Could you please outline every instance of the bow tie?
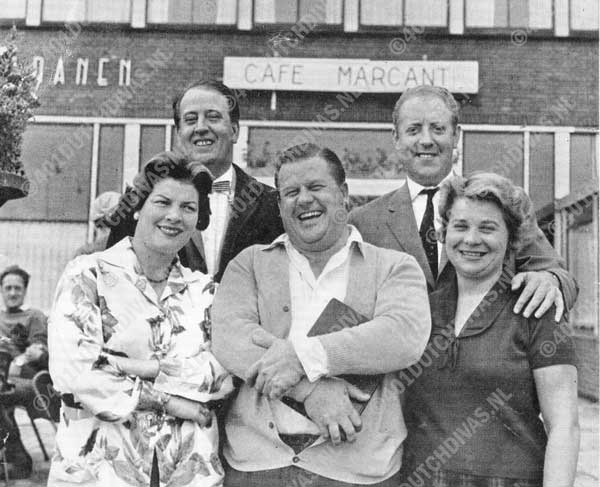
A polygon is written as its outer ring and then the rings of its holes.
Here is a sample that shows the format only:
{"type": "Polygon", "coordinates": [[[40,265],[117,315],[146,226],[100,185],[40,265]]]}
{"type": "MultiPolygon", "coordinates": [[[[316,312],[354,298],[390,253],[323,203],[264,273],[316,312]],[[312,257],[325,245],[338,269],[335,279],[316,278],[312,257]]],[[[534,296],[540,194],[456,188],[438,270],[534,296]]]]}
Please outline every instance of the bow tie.
{"type": "Polygon", "coordinates": [[[231,189],[231,182],[226,180],[224,181],[213,182],[212,187],[212,192],[229,194],[231,189]]]}

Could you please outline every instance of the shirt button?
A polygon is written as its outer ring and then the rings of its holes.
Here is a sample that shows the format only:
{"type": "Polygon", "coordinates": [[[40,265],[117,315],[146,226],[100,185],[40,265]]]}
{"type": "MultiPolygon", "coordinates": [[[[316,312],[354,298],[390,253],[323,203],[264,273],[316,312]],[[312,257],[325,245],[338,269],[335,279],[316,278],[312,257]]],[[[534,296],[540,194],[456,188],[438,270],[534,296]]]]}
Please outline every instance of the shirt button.
{"type": "Polygon", "coordinates": [[[288,312],[289,310],[289,306],[285,305],[284,307],[283,305],[283,310],[284,312],[288,312]]]}
{"type": "Polygon", "coordinates": [[[274,428],[274,424],[273,422],[269,422],[268,425],[269,428],[272,429],[274,428]]]}
{"type": "Polygon", "coordinates": [[[296,456],[294,456],[292,460],[294,464],[295,463],[297,463],[301,460],[296,456]]]}

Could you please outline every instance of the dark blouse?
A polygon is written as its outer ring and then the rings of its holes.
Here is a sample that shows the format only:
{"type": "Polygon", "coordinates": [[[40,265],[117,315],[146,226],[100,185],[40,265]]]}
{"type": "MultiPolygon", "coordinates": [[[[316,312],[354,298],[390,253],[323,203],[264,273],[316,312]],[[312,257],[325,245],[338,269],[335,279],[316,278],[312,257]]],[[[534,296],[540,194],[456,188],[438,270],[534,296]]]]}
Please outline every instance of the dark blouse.
{"type": "Polygon", "coordinates": [[[440,470],[462,472],[482,476],[536,480],[542,478],[545,448],[547,438],[540,416],[540,411],[533,374],[534,369],[559,364],[575,364],[574,348],[566,322],[557,323],[553,320],[554,310],[550,310],[541,319],[525,318],[512,312],[519,295],[510,290],[510,282],[501,278],[487,294],[465,324],[458,337],[453,333],[457,299],[457,279],[430,295],[432,314],[432,332],[429,344],[420,362],[401,373],[401,380],[407,385],[405,418],[407,422],[408,436],[405,446],[405,472],[421,471],[420,477],[427,482],[428,475],[440,470]]]}

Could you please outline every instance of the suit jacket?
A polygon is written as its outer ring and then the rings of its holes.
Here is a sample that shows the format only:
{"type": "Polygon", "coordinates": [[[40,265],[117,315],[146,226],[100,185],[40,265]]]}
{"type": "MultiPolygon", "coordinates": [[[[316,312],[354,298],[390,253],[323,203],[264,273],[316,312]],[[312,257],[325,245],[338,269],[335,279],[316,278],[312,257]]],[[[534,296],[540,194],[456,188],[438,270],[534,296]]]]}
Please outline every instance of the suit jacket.
{"type": "MultiPolygon", "coordinates": [[[[420,265],[426,277],[429,290],[432,291],[451,280],[456,273],[452,265],[448,261],[443,247],[437,282],[433,277],[423,248],[413,210],[408,186],[406,182],[402,187],[378,198],[361,207],[354,209],[350,215],[350,223],[357,227],[365,241],[381,247],[399,250],[413,255],[420,265]]],[[[557,254],[540,229],[536,227],[537,237],[518,251],[509,266],[512,272],[548,270],[559,279],[567,310],[573,306],[577,297],[578,289],[575,279],[566,269],[564,260],[557,254]]]]}
{"type": "MultiPolygon", "coordinates": [[[[235,191],[231,214],[223,241],[218,271],[215,275],[215,280],[219,282],[228,263],[242,250],[250,245],[262,243],[269,243],[284,232],[278,208],[276,191],[272,188],[261,183],[248,175],[240,168],[234,164],[236,178],[235,191]]],[[[206,273],[207,271],[202,240],[201,231],[195,231],[191,240],[178,252],[182,264],[188,268],[206,273]]],[[[108,240],[108,248],[119,241],[126,235],[133,235],[135,228],[135,223],[131,221],[122,221],[112,230],[108,240]]]]}
{"type": "MultiPolygon", "coordinates": [[[[344,302],[371,321],[318,337],[327,355],[329,374],[335,376],[349,373],[386,375],[362,414],[363,428],[354,443],[346,443],[332,448],[330,442],[321,442],[300,452],[295,459],[293,450],[278,437],[271,407],[271,401],[246,384],[242,384],[226,419],[227,441],[224,452],[231,467],[243,471],[255,471],[291,466],[300,459],[299,467],[323,476],[352,484],[380,482],[394,474],[400,467],[402,445],[406,432],[402,415],[388,412],[401,411],[399,381],[393,371],[407,367],[419,360],[430,334],[430,320],[425,279],[414,258],[406,254],[361,243],[351,247],[349,279],[344,302]]],[[[229,265],[215,295],[212,308],[212,351],[222,365],[238,377],[244,378],[248,369],[266,351],[252,343],[252,334],[261,327],[279,338],[287,338],[291,324],[291,303],[289,283],[289,260],[283,244],[277,243],[269,246],[255,245],[241,252],[229,265]]],[[[302,402],[313,387],[304,379],[287,394],[302,402]]]]}

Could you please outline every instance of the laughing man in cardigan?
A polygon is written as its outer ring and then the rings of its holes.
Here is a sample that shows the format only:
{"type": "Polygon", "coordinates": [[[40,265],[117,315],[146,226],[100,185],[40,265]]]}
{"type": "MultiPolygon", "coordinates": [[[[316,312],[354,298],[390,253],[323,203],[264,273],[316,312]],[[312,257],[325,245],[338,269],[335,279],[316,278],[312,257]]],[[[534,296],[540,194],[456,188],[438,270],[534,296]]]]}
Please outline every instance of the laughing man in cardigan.
{"type": "Polygon", "coordinates": [[[246,249],[230,262],[215,296],[212,312],[213,328],[213,352],[223,365],[244,381],[226,419],[225,457],[228,463],[225,487],[272,486],[290,485],[309,479],[312,487],[360,485],[397,486],[406,429],[401,412],[398,383],[394,372],[415,363],[423,352],[431,328],[425,277],[415,259],[407,254],[364,243],[356,228],[348,225],[346,208],[348,193],[343,167],[334,152],[310,144],[290,148],[281,155],[275,178],[285,233],[268,245],[256,245],[246,249]],[[358,325],[315,337],[307,337],[307,333],[332,297],[338,299],[369,320],[358,325]],[[349,400],[366,401],[369,396],[338,377],[344,374],[383,375],[381,382],[360,416],[349,400]],[[286,397],[302,403],[306,417],[289,406],[286,397]],[[308,446],[304,440],[310,435],[317,439],[308,446]]]}

